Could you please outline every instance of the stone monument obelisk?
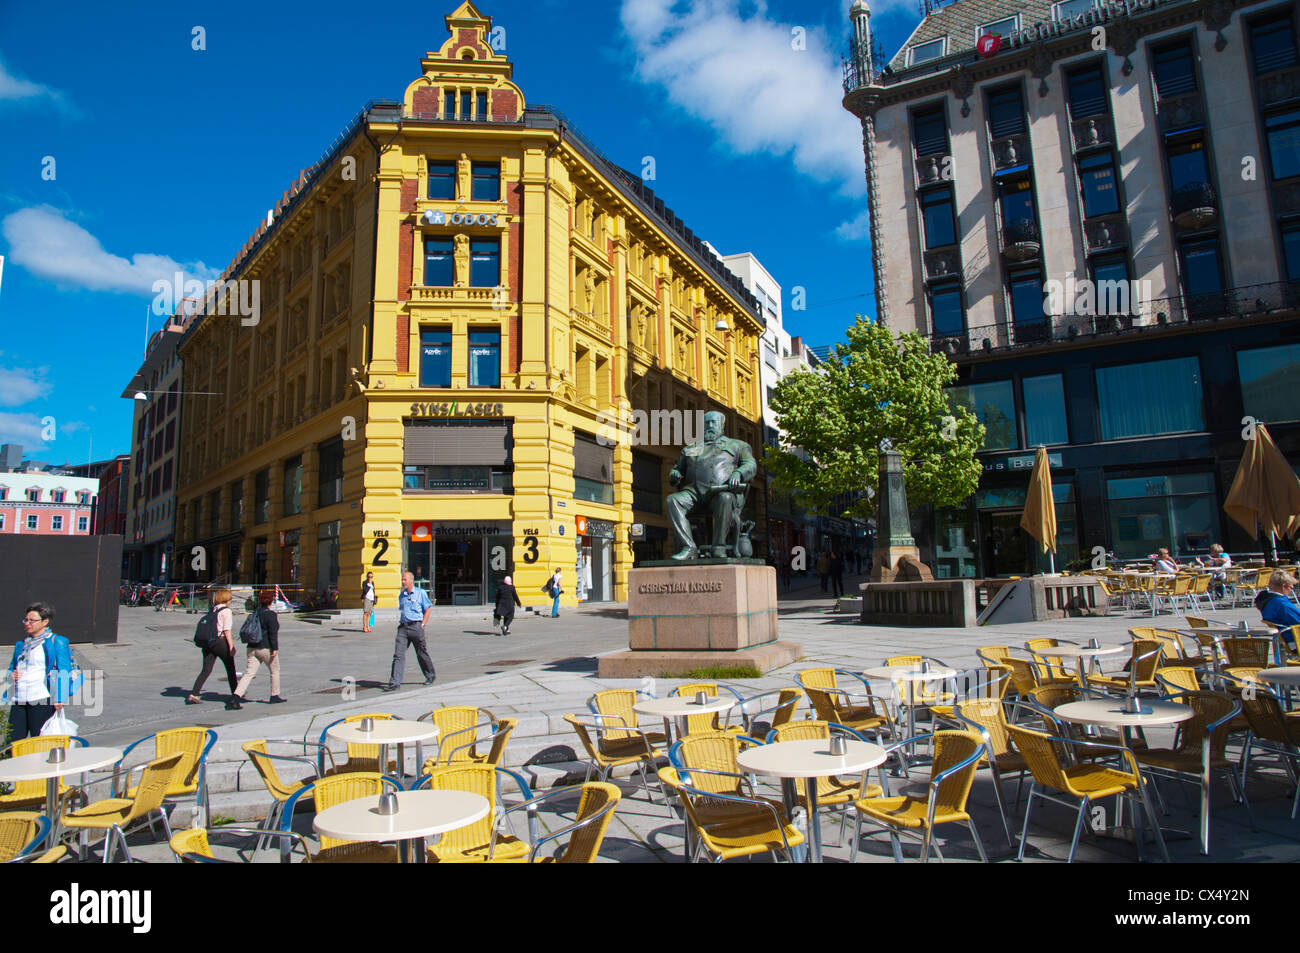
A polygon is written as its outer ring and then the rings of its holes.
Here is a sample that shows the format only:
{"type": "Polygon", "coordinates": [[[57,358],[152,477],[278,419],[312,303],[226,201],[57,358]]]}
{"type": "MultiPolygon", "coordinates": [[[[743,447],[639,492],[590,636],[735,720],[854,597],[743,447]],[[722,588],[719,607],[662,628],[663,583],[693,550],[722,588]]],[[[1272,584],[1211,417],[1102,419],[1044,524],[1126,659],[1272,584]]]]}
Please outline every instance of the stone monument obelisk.
{"type": "Polygon", "coordinates": [[[887,438],[881,445],[876,545],[873,550],[873,568],[870,578],[872,582],[932,581],[933,577],[929,568],[920,561],[919,550],[911,533],[901,454],[894,450],[887,438]]]}

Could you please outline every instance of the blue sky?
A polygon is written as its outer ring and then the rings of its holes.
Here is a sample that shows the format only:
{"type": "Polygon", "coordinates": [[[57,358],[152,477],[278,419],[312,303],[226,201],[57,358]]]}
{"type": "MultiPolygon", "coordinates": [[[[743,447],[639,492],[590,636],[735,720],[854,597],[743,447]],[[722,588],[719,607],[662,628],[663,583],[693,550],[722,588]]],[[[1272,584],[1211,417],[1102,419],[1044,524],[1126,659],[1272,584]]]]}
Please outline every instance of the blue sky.
{"type": "MultiPolygon", "coordinates": [[[[314,162],[368,99],[400,99],[424,52],[441,46],[453,0],[418,5],[422,12],[400,22],[356,3],[225,2],[218,3],[0,4],[0,255],[0,442],[18,442],[40,460],[81,462],[129,451],[131,403],[119,396],[141,359],[147,326],[153,281],[181,269],[196,277],[216,277],[302,168],[314,162]],[[192,49],[195,26],[204,27],[206,50],[192,49]],[[54,418],[54,439],[40,439],[46,417],[54,418]]],[[[558,107],[616,163],[640,171],[643,156],[654,156],[657,178],[651,185],[689,226],[724,254],[751,250],[785,288],[785,325],[813,344],[834,343],[857,313],[873,314],[859,128],[840,106],[840,58],[848,42],[847,1],[754,3],[737,0],[483,0],[479,8],[506,31],[506,49],[528,102],[558,107]],[[806,311],[791,311],[791,289],[806,288],[806,311]]],[[[920,19],[914,0],[873,3],[873,28],[890,56],[920,19]]]]}

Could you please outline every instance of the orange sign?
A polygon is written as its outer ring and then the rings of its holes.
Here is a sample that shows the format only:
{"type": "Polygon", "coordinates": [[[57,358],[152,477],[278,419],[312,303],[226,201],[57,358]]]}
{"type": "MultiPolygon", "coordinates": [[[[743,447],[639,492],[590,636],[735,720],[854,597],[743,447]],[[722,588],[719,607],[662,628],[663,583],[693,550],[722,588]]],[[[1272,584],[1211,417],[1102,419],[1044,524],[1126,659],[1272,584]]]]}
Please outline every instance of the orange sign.
{"type": "Polygon", "coordinates": [[[584,516],[576,516],[576,531],[578,535],[585,535],[587,530],[586,519],[584,516]]]}
{"type": "Polygon", "coordinates": [[[412,524],[411,535],[411,540],[417,542],[426,542],[432,540],[431,525],[429,521],[423,522],[416,522],[412,524]]]}

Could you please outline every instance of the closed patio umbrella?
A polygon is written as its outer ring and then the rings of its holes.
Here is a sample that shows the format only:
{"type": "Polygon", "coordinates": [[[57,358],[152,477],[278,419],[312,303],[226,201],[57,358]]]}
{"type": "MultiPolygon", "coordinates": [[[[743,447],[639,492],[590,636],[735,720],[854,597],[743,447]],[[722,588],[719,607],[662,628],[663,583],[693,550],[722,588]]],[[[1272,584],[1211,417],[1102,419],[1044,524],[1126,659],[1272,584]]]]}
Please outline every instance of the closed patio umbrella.
{"type": "Polygon", "coordinates": [[[1257,521],[1269,537],[1274,558],[1276,554],[1274,538],[1287,532],[1300,512],[1300,480],[1273,441],[1265,426],[1257,425],[1254,440],[1249,440],[1224,506],[1228,515],[1254,535],[1257,521]]]}
{"type": "Polygon", "coordinates": [[[1056,523],[1049,458],[1045,447],[1040,446],[1036,452],[1025,505],[1020,524],[1040,545],[1043,553],[1052,552],[1049,561],[1051,572],[1054,573],[1054,554],[1056,550],[1056,523]]]}

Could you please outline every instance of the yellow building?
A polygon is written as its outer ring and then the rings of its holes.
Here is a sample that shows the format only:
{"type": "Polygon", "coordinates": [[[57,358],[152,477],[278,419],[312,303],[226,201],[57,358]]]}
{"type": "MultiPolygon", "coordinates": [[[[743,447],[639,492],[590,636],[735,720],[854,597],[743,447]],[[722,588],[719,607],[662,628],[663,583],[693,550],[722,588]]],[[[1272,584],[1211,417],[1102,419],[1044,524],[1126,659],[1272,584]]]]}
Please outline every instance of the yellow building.
{"type": "MultiPolygon", "coordinates": [[[[544,603],[540,588],[555,569],[564,569],[564,602],[626,599],[627,572],[635,560],[671,556],[664,506],[668,471],[704,410],[725,410],[729,433],[760,449],[757,341],[763,326],[756,302],[725,266],[635,176],[604,159],[558,112],[527,107],[507,57],[491,46],[491,22],[466,1],[445,19],[451,36],[437,53],[427,53],[401,104],[372,105],[346,130],[329,156],[307,171],[231,267],[229,281],[259,281],[261,314],[209,314],[193,324],[180,348],[189,393],[183,415],[176,561],[192,578],[291,583],[315,590],[337,578],[344,606],[358,605],[361,577],[374,571],[381,606],[394,606],[402,567],[410,567],[440,605],[494,602],[497,582],[511,572],[525,605],[544,603]]],[[[763,493],[757,486],[748,503],[761,527],[763,493]]]]}

